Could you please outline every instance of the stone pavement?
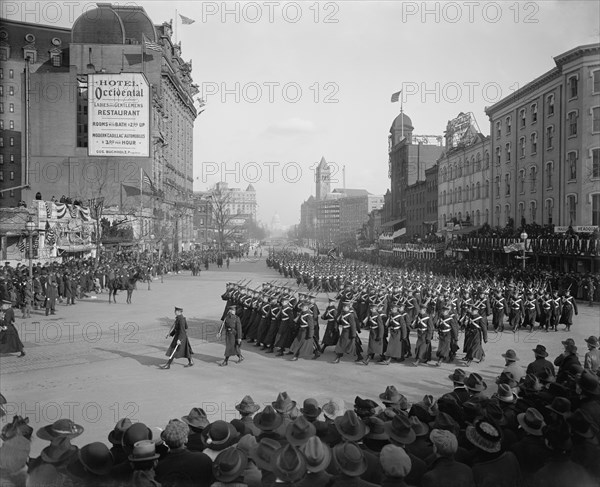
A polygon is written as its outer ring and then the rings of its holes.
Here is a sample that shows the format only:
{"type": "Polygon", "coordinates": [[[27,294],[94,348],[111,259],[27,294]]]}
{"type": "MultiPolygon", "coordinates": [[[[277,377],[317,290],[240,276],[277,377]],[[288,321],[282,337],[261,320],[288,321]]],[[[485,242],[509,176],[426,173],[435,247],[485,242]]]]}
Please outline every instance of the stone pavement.
{"type": "MultiPolygon", "coordinates": [[[[23,320],[17,315],[17,328],[26,347],[27,356],[17,359],[16,354],[0,357],[0,389],[7,399],[8,417],[2,419],[0,426],[15,414],[29,416],[31,425],[36,429],[65,416],[84,426],[85,432],[74,443],[80,446],[92,441],[104,441],[118,419],[125,417],[161,428],[172,418],[184,416],[193,407],[203,407],[211,420],[222,419],[229,421],[238,416],[234,406],[247,393],[264,406],[275,399],[279,391],[287,391],[297,402],[312,396],[323,402],[330,397],[341,397],[350,407],[356,395],[376,399],[392,383],[411,401],[419,401],[427,392],[437,397],[449,388],[448,374],[462,363],[414,367],[408,362],[384,367],[374,363],[366,367],[352,363],[351,358],[344,358],[340,364],[330,364],[334,357],[331,347],[319,360],[302,360],[295,362],[265,354],[251,345],[243,344],[244,363],[238,365],[231,360],[229,367],[218,367],[217,362],[223,358],[224,345],[215,339],[225,302],[220,299],[226,282],[253,279],[249,286],[255,287],[266,281],[284,281],[283,277],[266,267],[264,260],[250,259],[232,263],[229,270],[212,267],[197,277],[184,273],[165,277],[164,282],[154,281],[149,292],[146,284],[139,283],[131,305],[125,304],[125,293],[119,292],[117,304],[108,304],[106,293],[71,306],[57,305],[57,315],[46,317],[39,310],[31,319],[23,320]],[[185,359],[176,361],[169,371],[159,369],[170,341],[165,338],[174,319],[173,307],[182,306],[190,328],[189,335],[194,353],[195,367],[184,369],[185,359]]],[[[533,359],[532,349],[539,343],[546,345],[552,361],[562,350],[561,340],[569,336],[575,339],[582,357],[586,349],[583,339],[592,334],[600,335],[600,308],[578,303],[580,311],[570,332],[546,332],[490,334],[484,363],[471,365],[468,370],[481,372],[487,382],[490,396],[496,390],[494,379],[504,367],[501,353],[513,347],[525,366],[533,359]]],[[[36,438],[32,445],[32,455],[36,456],[47,443],[36,438]]],[[[326,295],[319,296],[319,308],[325,309],[326,295]]]]}

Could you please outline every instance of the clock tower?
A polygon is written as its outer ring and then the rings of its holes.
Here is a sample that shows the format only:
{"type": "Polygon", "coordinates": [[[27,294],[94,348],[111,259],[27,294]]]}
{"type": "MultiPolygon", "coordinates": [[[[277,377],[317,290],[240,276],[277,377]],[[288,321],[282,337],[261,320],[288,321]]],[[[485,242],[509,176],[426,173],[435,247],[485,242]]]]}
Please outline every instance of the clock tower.
{"type": "Polygon", "coordinates": [[[315,173],[316,185],[316,199],[317,201],[326,199],[326,197],[330,192],[331,171],[331,167],[327,164],[326,160],[322,157],[319,164],[316,169],[315,173]]]}

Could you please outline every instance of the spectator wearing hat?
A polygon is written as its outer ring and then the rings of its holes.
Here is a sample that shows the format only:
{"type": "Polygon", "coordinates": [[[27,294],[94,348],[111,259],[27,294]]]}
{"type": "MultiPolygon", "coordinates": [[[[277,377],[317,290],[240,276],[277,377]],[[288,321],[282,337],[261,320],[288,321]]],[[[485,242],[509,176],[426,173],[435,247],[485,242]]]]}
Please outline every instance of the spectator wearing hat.
{"type": "Polygon", "coordinates": [[[333,447],[332,454],[332,463],[335,469],[338,473],[330,484],[330,487],[354,486],[359,487],[372,487],[377,485],[362,479],[361,476],[368,470],[368,464],[363,451],[358,444],[349,441],[345,441],[333,447]]]}
{"type": "Polygon", "coordinates": [[[567,486],[590,487],[598,485],[596,480],[592,478],[584,468],[571,460],[570,455],[573,446],[570,436],[571,434],[569,425],[565,422],[562,422],[544,427],[543,432],[546,444],[551,451],[551,455],[547,459],[545,465],[534,473],[533,478],[533,485],[536,487],[552,487],[567,486]]]}
{"type": "Polygon", "coordinates": [[[128,418],[123,418],[117,422],[113,430],[108,434],[108,440],[112,446],[110,449],[115,465],[117,465],[127,460],[128,455],[123,448],[122,443],[123,435],[132,424],[131,420],[128,418]]]}
{"type": "MultiPolygon", "coordinates": [[[[78,448],[70,443],[69,437],[60,436],[53,439],[50,445],[43,449],[39,457],[30,460],[28,464],[28,475],[30,476],[39,469],[48,466],[52,466],[56,473],[55,475],[57,479],[62,479],[66,483],[67,475],[66,468],[76,457],[78,452],[78,448]]],[[[7,460],[3,450],[2,466],[4,475],[13,470],[10,466],[10,461],[7,460]]],[[[13,444],[10,449],[14,448],[13,444]]]]}
{"type": "Polygon", "coordinates": [[[497,487],[513,487],[522,485],[522,473],[518,462],[513,452],[501,452],[501,445],[502,438],[500,429],[485,419],[479,419],[466,428],[466,438],[475,448],[474,455],[471,466],[476,485],[493,485],[497,487]]]}
{"type": "Polygon", "coordinates": [[[0,331],[2,335],[2,339],[0,341],[0,353],[14,353],[19,352],[18,357],[24,357],[26,354],[24,350],[24,346],[14,325],[15,321],[13,306],[10,301],[2,301],[2,309],[4,313],[4,317],[0,322],[0,331]]]}
{"type": "Polygon", "coordinates": [[[132,452],[128,457],[133,472],[130,481],[130,485],[137,487],[160,487],[160,485],[155,479],[156,474],[155,471],[160,455],[156,450],[155,442],[151,440],[142,440],[134,444],[132,452]]]}
{"type": "Polygon", "coordinates": [[[459,405],[462,404],[470,398],[470,394],[465,386],[466,374],[464,370],[460,369],[456,369],[452,374],[448,376],[453,383],[454,388],[450,395],[454,398],[459,405]]]}
{"type": "Polygon", "coordinates": [[[262,487],[262,478],[261,471],[259,470],[251,456],[252,451],[257,447],[257,441],[255,436],[251,434],[243,435],[234,446],[243,452],[247,458],[247,463],[243,475],[244,483],[250,487],[262,487]]]}
{"type": "Polygon", "coordinates": [[[598,348],[599,345],[598,338],[594,336],[591,336],[585,340],[588,346],[588,350],[585,355],[584,360],[584,368],[589,370],[592,372],[597,374],[600,369],[600,351],[598,348]]]}
{"type": "Polygon", "coordinates": [[[272,461],[273,472],[276,477],[275,485],[290,486],[296,486],[298,482],[302,481],[307,474],[306,461],[303,454],[296,448],[289,444],[279,449],[273,456],[272,461]]]}
{"type": "Polygon", "coordinates": [[[253,421],[255,426],[260,430],[260,434],[256,437],[259,442],[264,438],[267,438],[275,440],[281,445],[285,444],[286,440],[279,431],[283,424],[283,416],[276,411],[271,405],[266,405],[263,411],[255,415],[253,421]]]}
{"type": "Polygon", "coordinates": [[[576,463],[584,467],[591,475],[600,480],[600,463],[598,460],[600,457],[600,446],[596,437],[600,429],[591,419],[589,415],[581,409],[577,409],[568,420],[571,429],[573,446],[571,458],[576,463]]]}
{"type": "Polygon", "coordinates": [[[434,458],[427,473],[423,477],[421,484],[422,487],[437,487],[443,485],[449,487],[474,487],[475,485],[472,470],[468,465],[459,462],[455,460],[455,456],[458,450],[458,441],[456,436],[450,431],[439,429],[433,429],[429,435],[433,448],[434,458]]]}
{"type": "Polygon", "coordinates": [[[598,376],[585,369],[577,381],[576,390],[580,397],[579,404],[579,408],[588,414],[589,416],[596,425],[600,425],[600,385],[598,376]]]}
{"type": "Polygon", "coordinates": [[[326,470],[331,461],[332,455],[330,447],[324,443],[317,437],[313,436],[305,443],[299,447],[300,452],[304,455],[307,473],[305,478],[301,481],[297,483],[297,487],[325,487],[331,482],[332,476],[326,470]]]}
{"type": "Polygon", "coordinates": [[[480,374],[476,373],[471,373],[465,381],[465,386],[470,395],[469,400],[482,396],[483,391],[487,390],[487,385],[480,374]]]}
{"type": "Polygon", "coordinates": [[[558,367],[557,380],[560,384],[568,380],[568,375],[574,365],[581,366],[577,353],[577,348],[573,339],[569,338],[566,340],[561,342],[564,347],[564,352],[554,360],[554,365],[558,367]]]}
{"type": "Polygon", "coordinates": [[[502,356],[505,360],[505,367],[502,372],[510,372],[513,376],[514,380],[518,382],[526,375],[524,368],[517,363],[519,360],[515,351],[509,348],[502,356]]]}
{"type": "Polygon", "coordinates": [[[189,432],[186,446],[188,450],[202,452],[205,448],[205,444],[202,439],[202,431],[210,424],[205,411],[201,408],[196,407],[191,409],[189,414],[181,418],[189,427],[189,432]]]}
{"type": "Polygon", "coordinates": [[[84,485],[92,487],[101,487],[113,485],[113,481],[108,477],[114,463],[109,449],[104,443],[96,442],[87,445],[78,450],[76,459],[67,466],[67,473],[69,477],[75,485],[84,485]]]}
{"type": "Polygon", "coordinates": [[[251,396],[248,395],[243,398],[241,402],[234,407],[239,412],[241,417],[241,421],[248,427],[250,431],[254,436],[258,436],[260,434],[260,430],[254,425],[253,418],[254,414],[260,409],[259,405],[255,403],[251,396]]]}
{"type": "Polygon", "coordinates": [[[411,471],[412,463],[410,457],[401,447],[393,445],[387,445],[382,450],[380,456],[380,463],[384,478],[380,485],[383,487],[407,487],[405,480],[411,471]]]}
{"type": "Polygon", "coordinates": [[[229,447],[235,444],[239,436],[237,429],[233,425],[222,420],[218,420],[205,427],[201,434],[201,438],[204,445],[203,453],[207,455],[213,461],[219,453],[229,447]]]}
{"type": "MultiPolygon", "coordinates": [[[[394,445],[399,446],[405,449],[416,440],[416,435],[409,417],[402,414],[398,414],[391,421],[384,424],[384,428],[390,439],[390,443],[394,445]]],[[[410,485],[419,485],[424,474],[428,470],[425,462],[407,451],[408,456],[411,460],[412,467],[406,481],[410,485]]]]}
{"type": "Polygon", "coordinates": [[[313,398],[308,398],[303,401],[303,406],[300,410],[300,412],[305,418],[309,422],[313,423],[318,420],[318,418],[322,412],[322,408],[318,404],[317,400],[313,398]]]}
{"type": "MultiPolygon", "coordinates": [[[[139,422],[131,425],[123,432],[121,443],[123,451],[127,457],[132,454],[136,442],[153,439],[152,432],[144,423],[139,422]]],[[[121,463],[115,465],[111,470],[110,477],[121,482],[125,482],[130,479],[133,471],[130,462],[126,461],[122,461],[121,463]]]]}
{"type": "Polygon", "coordinates": [[[251,451],[249,456],[254,462],[261,472],[262,485],[270,485],[274,483],[276,479],[275,475],[273,472],[273,458],[276,452],[278,452],[281,448],[281,444],[276,440],[269,438],[262,438],[251,451]]]}
{"type": "Polygon", "coordinates": [[[213,479],[212,472],[212,460],[203,452],[192,452],[187,449],[186,445],[189,433],[189,428],[186,423],[178,419],[171,419],[161,434],[161,438],[169,448],[169,452],[165,457],[160,459],[156,468],[156,473],[157,481],[166,484],[173,482],[177,485],[188,486],[207,486],[211,485],[213,479]]]}
{"type": "Polygon", "coordinates": [[[524,431],[525,435],[518,441],[509,448],[515,455],[519,463],[522,472],[526,480],[535,472],[544,465],[545,461],[551,452],[547,447],[544,440],[542,431],[546,424],[542,415],[536,408],[528,408],[526,412],[517,415],[517,420],[520,428],[524,431]]]}
{"type": "Polygon", "coordinates": [[[528,365],[526,370],[526,374],[533,374],[539,377],[543,372],[547,372],[553,377],[555,377],[555,369],[553,364],[545,358],[549,355],[548,354],[545,346],[538,344],[535,349],[531,350],[534,352],[535,360],[528,365]]]}
{"type": "Polygon", "coordinates": [[[229,447],[219,453],[215,459],[212,468],[213,477],[217,480],[212,485],[213,487],[232,486],[246,486],[243,475],[247,465],[247,455],[242,451],[234,447],[229,447]]]}

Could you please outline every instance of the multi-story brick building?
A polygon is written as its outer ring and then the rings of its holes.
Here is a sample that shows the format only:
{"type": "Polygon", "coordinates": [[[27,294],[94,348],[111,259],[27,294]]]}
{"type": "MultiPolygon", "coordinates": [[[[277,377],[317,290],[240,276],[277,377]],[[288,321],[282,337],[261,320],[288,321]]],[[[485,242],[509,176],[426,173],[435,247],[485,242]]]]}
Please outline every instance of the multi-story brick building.
{"type": "Polygon", "coordinates": [[[551,224],[565,226],[600,224],[600,65],[598,61],[600,54],[600,43],[577,47],[555,57],[555,67],[487,109],[486,113],[490,119],[491,141],[491,224],[502,226],[512,217],[517,227],[524,223],[551,224]]]}

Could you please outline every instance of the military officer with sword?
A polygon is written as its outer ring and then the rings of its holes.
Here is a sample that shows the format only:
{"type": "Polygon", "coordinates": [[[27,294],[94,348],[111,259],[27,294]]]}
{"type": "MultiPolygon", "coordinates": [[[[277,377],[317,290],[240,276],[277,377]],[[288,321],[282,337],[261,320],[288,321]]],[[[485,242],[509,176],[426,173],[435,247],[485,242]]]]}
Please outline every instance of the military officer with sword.
{"type": "Polygon", "coordinates": [[[193,353],[187,334],[187,322],[182,313],[183,309],[179,307],[175,307],[175,311],[176,319],[170,331],[165,338],[174,337],[166,353],[169,358],[167,362],[159,367],[162,369],[170,369],[171,364],[175,358],[188,358],[188,363],[183,367],[190,367],[194,365],[191,357],[193,353]]]}

